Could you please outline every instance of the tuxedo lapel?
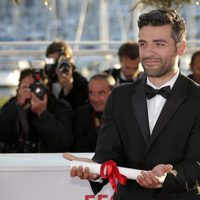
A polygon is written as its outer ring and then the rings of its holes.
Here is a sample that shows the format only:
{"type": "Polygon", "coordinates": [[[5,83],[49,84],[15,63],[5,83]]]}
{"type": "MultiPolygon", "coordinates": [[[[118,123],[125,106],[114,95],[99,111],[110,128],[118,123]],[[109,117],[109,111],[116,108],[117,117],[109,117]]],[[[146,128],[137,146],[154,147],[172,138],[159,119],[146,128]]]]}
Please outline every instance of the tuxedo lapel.
{"type": "Polygon", "coordinates": [[[134,91],[135,89],[134,93],[131,98],[132,104],[136,119],[141,131],[143,137],[146,143],[148,142],[150,135],[149,126],[148,117],[147,108],[145,92],[144,93],[145,78],[141,80],[135,85],[134,91]]]}
{"type": "Polygon", "coordinates": [[[185,78],[181,75],[180,74],[172,90],[172,92],[169,99],[167,101],[163,108],[159,117],[156,123],[151,136],[148,143],[147,150],[154,141],[162,131],[162,130],[167,123],[169,122],[170,118],[171,118],[182,103],[184,100],[187,94],[187,81],[182,80],[180,80],[185,78]]]}

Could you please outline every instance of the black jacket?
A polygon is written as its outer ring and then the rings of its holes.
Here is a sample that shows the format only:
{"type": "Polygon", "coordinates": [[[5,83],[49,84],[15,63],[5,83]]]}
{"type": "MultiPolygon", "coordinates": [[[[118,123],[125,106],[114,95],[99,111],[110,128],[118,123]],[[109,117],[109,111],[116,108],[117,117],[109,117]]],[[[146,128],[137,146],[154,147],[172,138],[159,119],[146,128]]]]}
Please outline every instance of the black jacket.
{"type": "MultiPolygon", "coordinates": [[[[165,180],[162,188],[158,189],[148,189],[140,186],[133,180],[128,180],[125,186],[118,185],[118,192],[113,199],[120,200],[153,200],[157,199],[164,200],[175,200],[179,199],[190,200],[196,200],[200,198],[198,190],[200,186],[200,153],[199,149],[200,139],[200,87],[192,81],[184,76],[179,75],[172,89],[171,95],[167,100],[153,129],[151,136],[149,129],[146,98],[144,89],[146,80],[141,79],[133,83],[120,86],[113,90],[108,100],[104,113],[104,122],[101,127],[99,134],[95,155],[93,159],[97,162],[102,163],[108,160],[114,160],[119,166],[140,169],[149,170],[159,164],[173,164],[173,173],[169,173],[165,180]]],[[[94,186],[96,193],[98,188],[94,186]]]]}
{"type": "Polygon", "coordinates": [[[75,71],[74,73],[73,71],[73,87],[72,89],[66,97],[64,94],[62,89],[59,98],[61,98],[67,100],[75,111],[78,107],[79,107],[86,104],[88,99],[88,83],[86,79],[79,73],[75,71]]]}
{"type": "Polygon", "coordinates": [[[24,112],[20,106],[16,104],[16,98],[13,98],[1,109],[0,114],[0,151],[6,153],[13,153],[15,152],[20,153],[43,152],[62,152],[69,151],[73,143],[74,137],[72,131],[72,124],[73,112],[71,106],[65,102],[58,101],[54,96],[49,96],[48,101],[47,110],[40,115],[39,117],[35,114],[29,111],[24,112]]]}
{"type": "Polygon", "coordinates": [[[74,127],[75,142],[74,145],[74,151],[79,152],[93,152],[95,151],[98,135],[99,128],[95,126],[94,118],[97,116],[95,116],[95,112],[94,110],[90,104],[86,104],[88,105],[85,105],[76,110],[75,114],[74,123],[73,127],[74,127]]]}

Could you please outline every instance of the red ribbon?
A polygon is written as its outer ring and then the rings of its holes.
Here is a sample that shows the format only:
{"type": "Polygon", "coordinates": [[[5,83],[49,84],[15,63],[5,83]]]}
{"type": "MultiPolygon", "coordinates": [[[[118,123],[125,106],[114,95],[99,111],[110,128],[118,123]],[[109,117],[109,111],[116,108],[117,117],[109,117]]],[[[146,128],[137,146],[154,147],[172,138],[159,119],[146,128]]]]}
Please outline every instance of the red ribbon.
{"type": "Polygon", "coordinates": [[[109,181],[109,182],[116,193],[117,193],[117,185],[116,181],[117,181],[121,184],[124,185],[126,184],[126,180],[127,180],[126,176],[125,176],[121,174],[120,173],[115,162],[112,160],[108,160],[110,161],[107,161],[101,165],[100,174],[103,179],[108,179],[109,181]]]}

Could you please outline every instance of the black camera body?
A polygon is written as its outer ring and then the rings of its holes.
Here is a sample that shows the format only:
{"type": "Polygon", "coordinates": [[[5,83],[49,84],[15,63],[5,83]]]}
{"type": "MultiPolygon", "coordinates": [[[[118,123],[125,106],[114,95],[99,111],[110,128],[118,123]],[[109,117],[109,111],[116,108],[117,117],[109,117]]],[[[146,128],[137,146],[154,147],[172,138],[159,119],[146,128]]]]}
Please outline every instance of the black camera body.
{"type": "Polygon", "coordinates": [[[44,96],[47,92],[47,89],[45,85],[39,81],[36,81],[30,85],[31,92],[32,92],[41,100],[43,100],[44,96]]]}
{"type": "Polygon", "coordinates": [[[36,81],[40,81],[45,79],[45,76],[44,69],[40,68],[33,68],[33,77],[35,80],[36,81]]]}
{"type": "Polygon", "coordinates": [[[61,73],[66,74],[69,72],[70,68],[72,68],[72,66],[71,62],[67,59],[65,59],[61,60],[61,61],[58,65],[58,69],[61,73]]]}
{"type": "Polygon", "coordinates": [[[52,63],[49,61],[47,61],[45,65],[45,74],[47,75],[49,82],[54,83],[52,82],[57,82],[58,80],[57,73],[56,75],[56,70],[58,65],[58,61],[56,61],[52,63]]]}
{"type": "Polygon", "coordinates": [[[68,73],[70,68],[72,68],[72,63],[68,60],[70,59],[65,58],[64,56],[60,56],[60,58],[52,63],[48,61],[45,65],[45,73],[47,76],[50,83],[53,83],[58,81],[58,79],[56,71],[58,69],[61,73],[66,74],[68,73]]]}
{"type": "Polygon", "coordinates": [[[44,96],[47,92],[47,89],[46,86],[42,83],[42,79],[43,81],[45,77],[44,78],[44,74],[43,69],[33,69],[33,76],[35,80],[35,82],[30,85],[30,88],[33,93],[41,100],[43,100],[44,96]]]}

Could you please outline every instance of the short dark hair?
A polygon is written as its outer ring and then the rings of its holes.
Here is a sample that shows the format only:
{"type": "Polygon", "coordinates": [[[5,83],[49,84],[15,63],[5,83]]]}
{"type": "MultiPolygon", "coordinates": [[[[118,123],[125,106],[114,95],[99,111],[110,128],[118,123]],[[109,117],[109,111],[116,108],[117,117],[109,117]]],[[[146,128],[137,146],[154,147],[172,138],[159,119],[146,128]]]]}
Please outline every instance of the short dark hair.
{"type": "Polygon", "coordinates": [[[91,77],[89,81],[89,83],[93,80],[105,80],[108,84],[111,90],[113,89],[113,88],[116,84],[116,82],[112,75],[105,73],[98,73],[100,74],[96,74],[91,77]]]}
{"type": "Polygon", "coordinates": [[[70,61],[72,68],[73,71],[75,71],[76,67],[73,60],[73,55],[72,50],[70,46],[70,45],[63,41],[60,40],[52,42],[47,48],[46,51],[46,56],[47,58],[50,54],[57,53],[58,53],[60,57],[61,55],[65,57],[70,61]]]}
{"type": "Polygon", "coordinates": [[[192,55],[190,63],[191,67],[194,63],[194,61],[197,56],[200,56],[200,50],[195,52],[192,54],[192,55]]]}
{"type": "Polygon", "coordinates": [[[127,43],[123,43],[120,47],[118,51],[119,60],[121,61],[123,57],[127,57],[131,59],[135,59],[139,58],[139,47],[138,43],[134,42],[125,42],[127,43]]]}
{"type": "Polygon", "coordinates": [[[32,75],[33,77],[33,70],[30,68],[25,68],[27,69],[23,69],[20,73],[19,82],[19,86],[20,84],[25,77],[32,75]]]}
{"type": "Polygon", "coordinates": [[[139,16],[138,25],[139,29],[140,29],[145,26],[149,25],[156,26],[160,26],[169,24],[172,25],[172,38],[175,40],[176,44],[184,40],[186,36],[186,28],[184,19],[182,18],[176,10],[169,8],[157,8],[159,9],[151,10],[150,12],[142,14],[139,16]]]}
{"type": "Polygon", "coordinates": [[[46,56],[47,58],[50,54],[54,53],[65,54],[63,55],[67,57],[65,58],[67,58],[71,61],[70,59],[74,58],[73,57],[72,50],[70,46],[71,45],[69,45],[63,41],[56,41],[52,42],[47,48],[46,51],[46,56]]]}

